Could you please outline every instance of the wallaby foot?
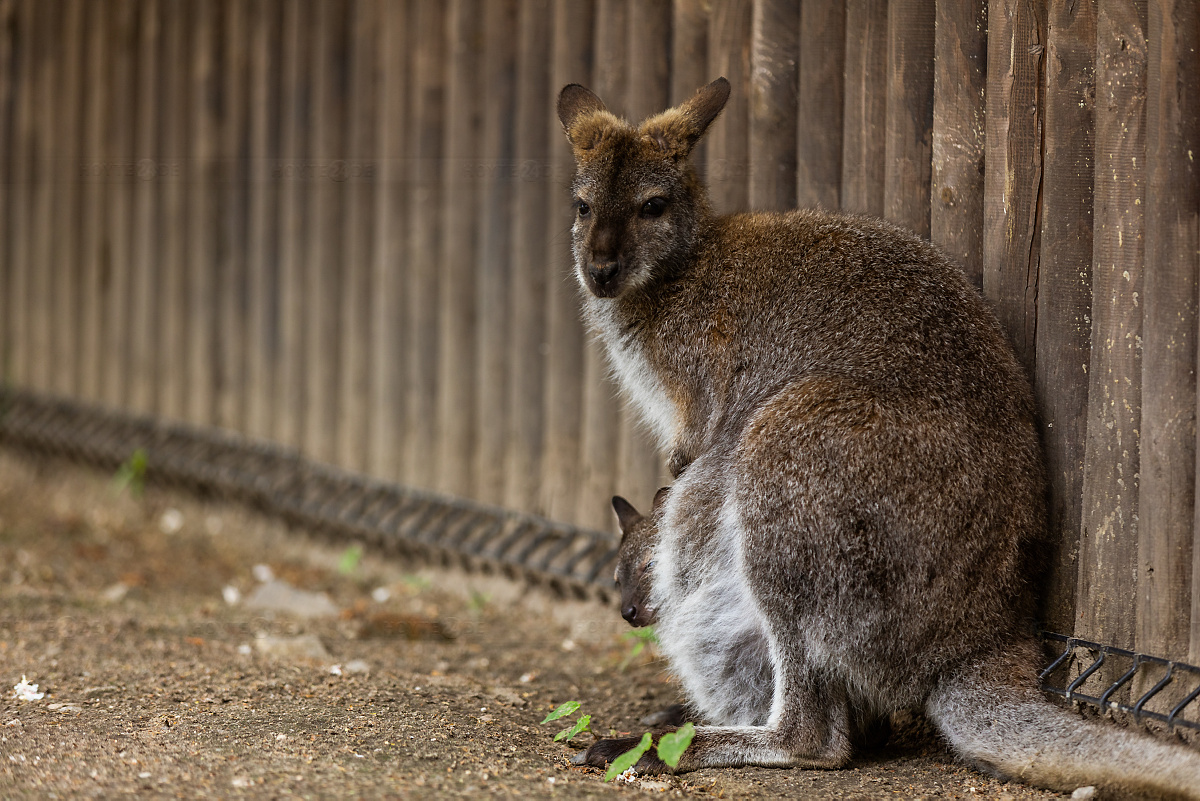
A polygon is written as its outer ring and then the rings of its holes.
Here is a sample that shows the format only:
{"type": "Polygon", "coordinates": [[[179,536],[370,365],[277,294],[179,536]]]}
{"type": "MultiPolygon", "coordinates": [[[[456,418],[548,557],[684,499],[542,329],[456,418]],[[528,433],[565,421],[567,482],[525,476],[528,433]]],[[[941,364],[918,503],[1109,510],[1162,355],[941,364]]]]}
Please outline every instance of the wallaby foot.
{"type": "Polygon", "coordinates": [[[673,704],[665,708],[644,717],[639,721],[642,725],[652,727],[678,727],[687,721],[687,707],[683,704],[673,704]]]}

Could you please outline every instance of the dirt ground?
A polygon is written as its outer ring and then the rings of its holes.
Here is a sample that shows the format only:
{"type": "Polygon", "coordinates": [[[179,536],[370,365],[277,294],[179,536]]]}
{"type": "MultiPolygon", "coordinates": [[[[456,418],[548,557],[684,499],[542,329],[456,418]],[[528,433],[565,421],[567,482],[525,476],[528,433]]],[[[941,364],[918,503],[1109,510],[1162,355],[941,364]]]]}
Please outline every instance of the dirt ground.
{"type": "Polygon", "coordinates": [[[617,612],[594,603],[565,601],[507,580],[404,564],[306,535],[243,509],[156,487],[115,489],[114,478],[74,466],[0,451],[0,798],[108,797],[128,793],[157,797],[609,797],[647,793],[730,798],[1050,798],[1059,796],[993,780],[958,764],[918,720],[899,727],[887,746],[838,771],[723,769],[605,784],[601,772],[568,765],[574,746],[552,741],[561,723],[539,724],[547,711],[566,701],[579,700],[597,732],[638,732],[638,719],[679,699],[652,648],[631,657],[634,643],[617,612]],[[16,697],[23,676],[30,701],[16,697]]]}

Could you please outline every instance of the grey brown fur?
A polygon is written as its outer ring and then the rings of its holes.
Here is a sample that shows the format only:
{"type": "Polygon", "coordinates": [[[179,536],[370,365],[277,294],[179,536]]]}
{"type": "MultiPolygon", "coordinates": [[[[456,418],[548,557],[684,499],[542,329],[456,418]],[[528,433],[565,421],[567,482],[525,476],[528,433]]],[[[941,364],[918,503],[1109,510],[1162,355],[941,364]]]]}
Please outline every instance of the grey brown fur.
{"type": "MultiPolygon", "coordinates": [[[[677,479],[658,514],[650,598],[663,651],[703,721],[679,767],[751,765],[835,768],[847,764],[857,721],[921,707],[960,755],[989,771],[1062,791],[1089,784],[1105,790],[1200,798],[1200,757],[1184,748],[1079,719],[1042,698],[1035,683],[1040,654],[1031,633],[1037,551],[1044,535],[1044,477],[1030,388],[996,319],[958,269],[930,244],[881,220],[813,211],[717,216],[687,156],[725,104],[730,86],[721,78],[682,105],[634,125],[614,117],[590,91],[572,84],[560,94],[558,111],[576,156],[574,252],[586,320],[604,345],[622,389],[656,435],[677,479]]],[[[599,766],[631,744],[619,739],[595,743],[580,759],[599,766]]],[[[651,751],[638,770],[663,769],[651,751]]]]}

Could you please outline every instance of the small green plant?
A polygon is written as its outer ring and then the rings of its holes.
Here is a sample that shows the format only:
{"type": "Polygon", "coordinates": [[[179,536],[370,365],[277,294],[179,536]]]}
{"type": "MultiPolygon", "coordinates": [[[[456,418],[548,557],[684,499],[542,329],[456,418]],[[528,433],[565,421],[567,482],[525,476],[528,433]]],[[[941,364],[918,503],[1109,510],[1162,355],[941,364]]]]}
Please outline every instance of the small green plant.
{"type": "Polygon", "coordinates": [[[114,476],[112,484],[114,491],[118,494],[127,490],[134,497],[140,497],[144,491],[147,465],[147,453],[143,448],[137,448],[128,459],[119,466],[114,476]]]}
{"type": "Polygon", "coordinates": [[[346,548],[339,559],[338,570],[340,574],[347,575],[351,573],[356,569],[362,558],[364,550],[361,545],[356,543],[346,548]]]}
{"type": "Polygon", "coordinates": [[[621,638],[632,641],[632,646],[617,669],[623,673],[630,663],[642,653],[648,643],[658,643],[653,625],[641,628],[634,629],[623,634],[621,638]]]}
{"type": "Polygon", "coordinates": [[[490,594],[483,593],[471,588],[470,593],[470,598],[468,604],[469,611],[473,614],[481,613],[491,598],[490,594]]]}
{"type": "MultiPolygon", "coordinates": [[[[561,740],[569,741],[574,737],[584,732],[593,733],[590,727],[591,715],[582,715],[576,721],[572,727],[559,731],[554,738],[555,743],[561,740]]],[[[547,715],[542,724],[563,718],[576,712],[582,707],[578,701],[570,701],[562,704],[547,715]]]]}

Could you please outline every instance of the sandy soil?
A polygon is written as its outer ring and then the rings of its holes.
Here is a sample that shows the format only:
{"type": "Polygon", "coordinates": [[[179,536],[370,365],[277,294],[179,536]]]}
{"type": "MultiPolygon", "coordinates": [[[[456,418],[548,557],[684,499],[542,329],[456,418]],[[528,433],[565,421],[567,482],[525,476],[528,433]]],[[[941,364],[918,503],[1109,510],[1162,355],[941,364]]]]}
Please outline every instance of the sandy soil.
{"type": "Polygon", "coordinates": [[[919,720],[900,726],[887,746],[838,771],[724,769],[607,785],[599,771],[568,766],[574,746],[552,741],[559,724],[538,725],[548,711],[564,701],[579,700],[597,732],[638,732],[638,719],[679,699],[651,648],[630,659],[633,643],[615,610],[584,602],[569,602],[500,578],[451,572],[388,560],[311,537],[239,508],[151,486],[142,493],[115,490],[112,478],[59,462],[0,452],[0,798],[108,797],[128,793],[157,797],[609,797],[647,793],[732,798],[1049,798],[1058,796],[990,779],[956,763],[919,720]],[[12,690],[25,676],[44,696],[20,701],[12,690]]]}

